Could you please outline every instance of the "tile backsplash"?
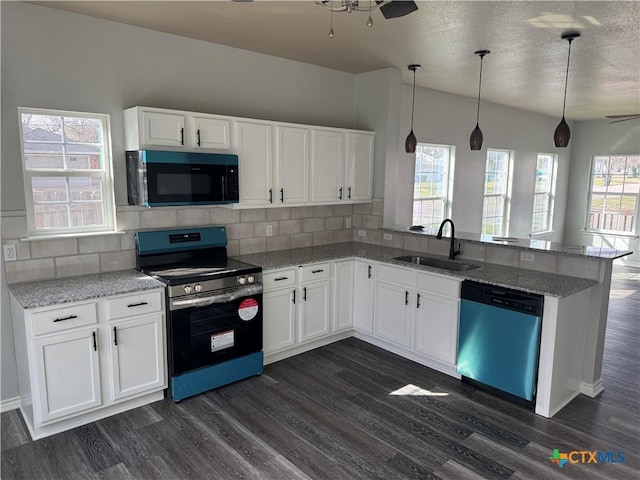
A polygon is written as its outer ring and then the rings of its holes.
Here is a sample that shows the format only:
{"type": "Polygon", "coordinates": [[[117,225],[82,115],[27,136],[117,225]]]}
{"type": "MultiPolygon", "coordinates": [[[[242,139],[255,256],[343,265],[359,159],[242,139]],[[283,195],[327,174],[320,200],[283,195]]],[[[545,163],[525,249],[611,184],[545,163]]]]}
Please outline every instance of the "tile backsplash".
{"type": "MultiPolygon", "coordinates": [[[[238,210],[220,207],[167,207],[151,209],[127,206],[117,207],[118,234],[32,241],[21,240],[27,233],[25,213],[2,212],[1,223],[2,244],[16,244],[18,261],[5,262],[7,282],[11,283],[113,271],[135,267],[134,232],[140,230],[171,228],[184,228],[207,225],[226,225],[228,240],[228,254],[232,256],[354,241],[444,256],[448,255],[450,243],[448,239],[439,240],[432,236],[382,230],[383,199],[374,199],[371,203],[238,210]],[[272,234],[267,237],[267,226],[271,226],[272,234]]],[[[461,240],[461,260],[484,262],[598,280],[600,267],[600,260],[536,252],[536,263],[520,261],[520,250],[498,245],[487,245],[461,240]]]]}

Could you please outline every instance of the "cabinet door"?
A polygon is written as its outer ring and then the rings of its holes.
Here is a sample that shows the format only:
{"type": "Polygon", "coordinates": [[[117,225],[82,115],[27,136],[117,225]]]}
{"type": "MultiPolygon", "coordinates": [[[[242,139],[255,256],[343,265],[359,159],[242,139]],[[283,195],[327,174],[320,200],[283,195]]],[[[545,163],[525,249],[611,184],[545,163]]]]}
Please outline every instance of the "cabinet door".
{"type": "Polygon", "coordinates": [[[38,423],[81,412],[101,405],[101,398],[97,330],[89,329],[58,335],[34,339],[37,375],[34,395],[38,396],[38,402],[34,401],[34,414],[38,423]]]}
{"type": "Polygon", "coordinates": [[[325,280],[301,285],[299,289],[300,299],[300,341],[303,342],[327,335],[330,331],[330,315],[329,311],[330,291],[330,280],[325,280]]]}
{"type": "Polygon", "coordinates": [[[375,291],[375,318],[374,327],[376,336],[402,346],[410,347],[411,301],[411,292],[407,287],[385,282],[381,282],[378,278],[375,291]]]}
{"type": "Polygon", "coordinates": [[[459,309],[459,300],[432,294],[425,291],[419,290],[416,294],[415,341],[414,347],[416,351],[450,364],[456,364],[457,337],[459,309]]]}
{"type": "Polygon", "coordinates": [[[272,159],[272,125],[249,122],[237,122],[237,131],[240,191],[240,203],[264,205],[275,201],[274,193],[272,189],[272,174],[273,170],[272,159]]]}
{"type": "Polygon", "coordinates": [[[354,280],[354,260],[336,262],[334,266],[334,294],[333,331],[339,331],[348,329],[353,327],[353,312],[354,298],[353,294],[354,280]]]}
{"type": "Polygon", "coordinates": [[[184,147],[185,143],[185,116],[181,114],[165,113],[146,111],[141,111],[142,125],[143,144],[150,146],[184,147]]]}
{"type": "Polygon", "coordinates": [[[219,118],[208,116],[204,116],[192,115],[190,125],[190,137],[193,149],[221,149],[226,150],[230,149],[230,119],[219,118]]]}
{"type": "Polygon", "coordinates": [[[274,203],[300,203],[308,201],[308,174],[309,152],[309,130],[305,128],[278,126],[277,130],[278,134],[277,138],[276,177],[274,197],[274,203]]]}
{"type": "Polygon", "coordinates": [[[347,200],[359,201],[372,200],[374,136],[373,134],[357,133],[347,132],[346,181],[346,194],[347,200]]]}
{"type": "Polygon", "coordinates": [[[166,386],[164,366],[165,362],[164,349],[164,314],[159,313],[153,315],[109,324],[110,352],[112,392],[113,400],[118,399],[139,393],[152,390],[166,386]]]}
{"type": "Polygon", "coordinates": [[[292,288],[288,288],[263,293],[264,316],[263,321],[263,348],[265,355],[294,345],[296,340],[295,333],[295,313],[296,291],[292,288]]]}
{"type": "Polygon", "coordinates": [[[335,203],[344,199],[346,193],[344,187],[344,132],[330,130],[313,130],[312,137],[312,157],[311,202],[330,202],[335,203]]]}
{"type": "Polygon", "coordinates": [[[373,333],[374,292],[375,270],[375,264],[368,262],[364,262],[355,260],[354,283],[354,292],[353,323],[355,329],[369,334],[373,333]]]}

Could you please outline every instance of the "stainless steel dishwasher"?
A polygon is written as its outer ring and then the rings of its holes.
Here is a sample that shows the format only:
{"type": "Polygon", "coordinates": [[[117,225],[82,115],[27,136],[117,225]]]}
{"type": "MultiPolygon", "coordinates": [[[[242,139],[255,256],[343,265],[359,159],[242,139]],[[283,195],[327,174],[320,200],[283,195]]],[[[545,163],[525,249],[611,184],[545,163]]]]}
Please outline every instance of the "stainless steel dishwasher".
{"type": "Polygon", "coordinates": [[[463,381],[530,407],[534,407],[536,390],[543,304],[543,296],[471,281],[464,281],[461,290],[461,304],[458,346],[457,369],[463,381]]]}

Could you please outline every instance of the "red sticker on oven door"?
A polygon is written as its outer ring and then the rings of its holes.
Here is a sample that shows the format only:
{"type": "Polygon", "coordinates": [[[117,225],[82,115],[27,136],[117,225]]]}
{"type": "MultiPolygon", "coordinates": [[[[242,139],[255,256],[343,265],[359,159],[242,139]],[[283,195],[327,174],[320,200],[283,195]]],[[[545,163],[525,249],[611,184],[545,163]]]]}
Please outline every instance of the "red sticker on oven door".
{"type": "Polygon", "coordinates": [[[247,298],[242,301],[239,306],[238,310],[238,314],[241,319],[247,321],[253,319],[257,315],[258,311],[258,302],[253,298],[247,298]]]}

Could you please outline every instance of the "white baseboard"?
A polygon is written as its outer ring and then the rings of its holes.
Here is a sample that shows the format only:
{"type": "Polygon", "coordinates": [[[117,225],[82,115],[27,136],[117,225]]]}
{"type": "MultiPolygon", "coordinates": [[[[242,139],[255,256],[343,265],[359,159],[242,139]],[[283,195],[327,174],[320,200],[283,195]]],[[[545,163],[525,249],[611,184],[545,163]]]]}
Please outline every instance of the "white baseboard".
{"type": "Polygon", "coordinates": [[[0,401],[0,413],[2,413],[16,409],[20,408],[20,397],[16,396],[18,397],[15,397],[3,400],[0,401]]]}
{"type": "Polygon", "coordinates": [[[598,379],[594,384],[588,384],[584,382],[581,382],[580,387],[580,393],[588,396],[594,399],[598,395],[604,391],[602,379],[598,379]]]}

